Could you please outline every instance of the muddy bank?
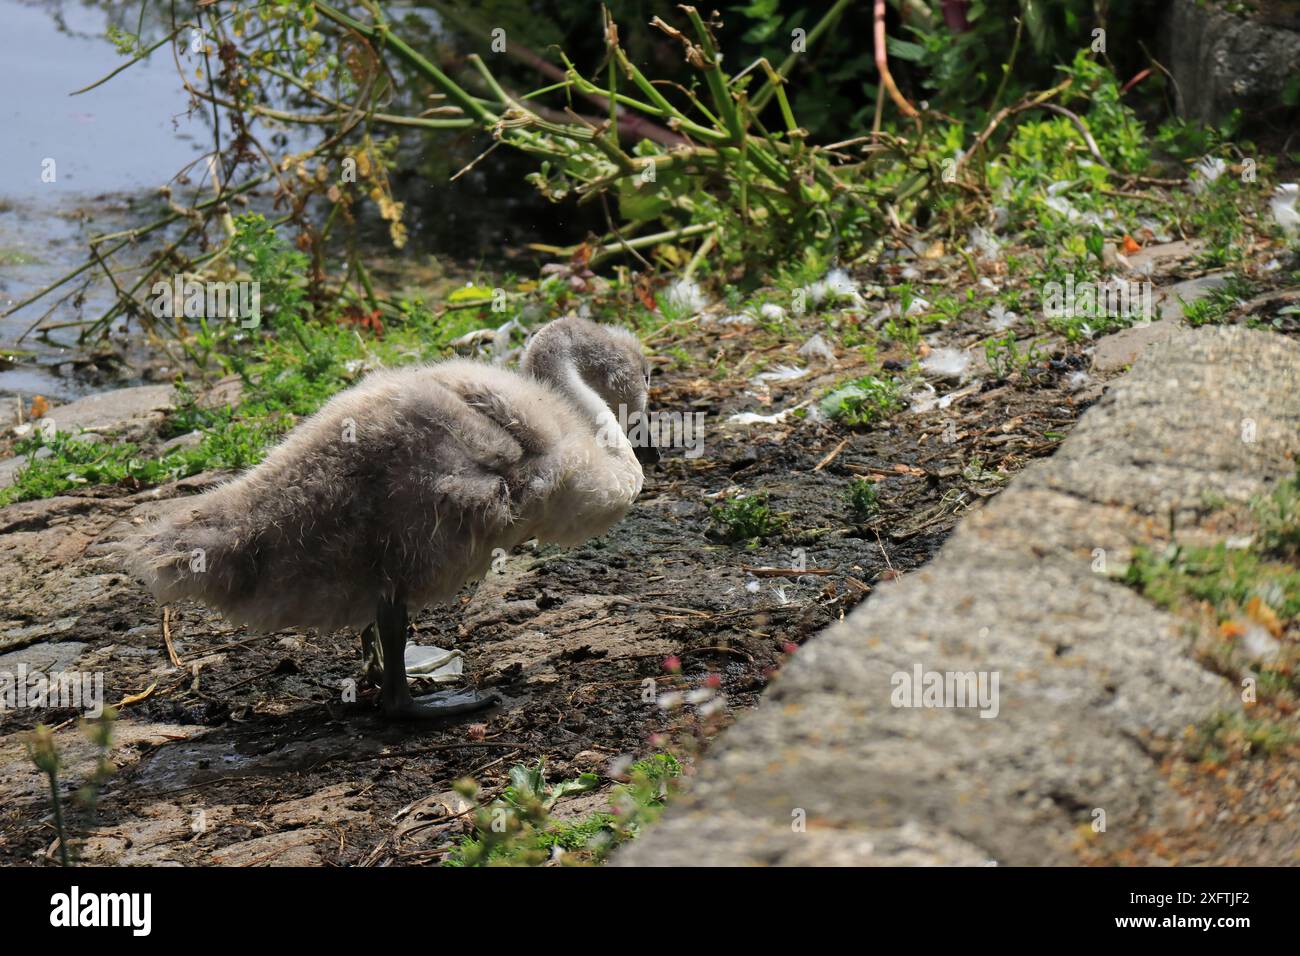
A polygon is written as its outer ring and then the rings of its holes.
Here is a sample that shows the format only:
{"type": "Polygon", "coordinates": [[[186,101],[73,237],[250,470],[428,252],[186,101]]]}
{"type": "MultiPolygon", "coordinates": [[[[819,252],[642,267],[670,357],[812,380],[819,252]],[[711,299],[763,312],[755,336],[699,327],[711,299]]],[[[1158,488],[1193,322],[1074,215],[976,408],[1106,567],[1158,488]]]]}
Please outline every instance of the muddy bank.
{"type": "MultiPolygon", "coordinates": [[[[788,416],[777,424],[728,425],[735,412],[766,413],[802,404],[863,367],[858,352],[838,351],[811,364],[795,353],[822,321],[806,315],[804,328],[786,338],[715,323],[686,328],[673,342],[687,360],[658,362],[652,399],[660,407],[702,412],[706,423],[704,453],[694,458],[675,448],[650,475],[635,510],[607,536],[571,551],[523,549],[452,609],[432,609],[417,617],[415,641],[463,650],[468,679],[498,689],[505,702],[470,725],[391,726],[378,719],[372,690],[346,702],[342,689],[360,676],[356,634],[248,634],[194,604],[171,607],[165,627],[154,601],[101,552],[136,511],[159,499],[195,493],[222,476],[210,474],[154,489],[97,488],[0,510],[0,667],[58,667],[103,674],[105,701],[128,699],[118,723],[113,758],[118,768],[100,803],[97,820],[77,820],[84,860],[95,863],[362,863],[438,861],[466,823],[447,807],[451,781],[470,775],[491,791],[512,764],[545,758],[552,780],[592,769],[605,779],[615,757],[645,755],[693,733],[687,718],[661,710],[644,690],[650,678],[659,692],[719,682],[728,715],[750,708],[790,649],[848,612],[881,581],[923,566],[965,511],[978,507],[1027,462],[1050,453],[1101,385],[1084,394],[1066,384],[1081,355],[1034,382],[936,383],[940,391],[958,393],[945,408],[901,413],[875,428],[854,431],[811,417],[788,416]],[[784,528],[748,546],[724,543],[710,514],[723,495],[766,493],[784,528]],[[875,478],[881,509],[867,520],[853,517],[844,494],[853,477],[875,478]],[[758,360],[807,367],[797,381],[753,381],[758,360]],[[666,674],[662,660],[671,654],[682,660],[681,675],[666,674]]],[[[38,723],[57,726],[69,795],[89,771],[90,754],[69,709],[42,708],[2,716],[0,858],[8,862],[48,862],[53,839],[48,794],[23,750],[23,733],[38,723]]]]}

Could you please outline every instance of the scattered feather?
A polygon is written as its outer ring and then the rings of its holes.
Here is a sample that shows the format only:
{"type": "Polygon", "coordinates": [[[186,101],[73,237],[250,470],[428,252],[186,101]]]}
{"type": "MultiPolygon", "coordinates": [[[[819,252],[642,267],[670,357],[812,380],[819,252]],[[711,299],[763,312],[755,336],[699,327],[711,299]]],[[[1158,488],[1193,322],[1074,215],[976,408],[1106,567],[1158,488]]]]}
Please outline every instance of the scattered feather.
{"type": "Polygon", "coordinates": [[[937,393],[934,387],[928,383],[922,383],[919,388],[911,393],[908,397],[910,411],[914,413],[924,413],[932,410],[937,407],[938,401],[937,393]]]}
{"type": "Polygon", "coordinates": [[[809,374],[809,370],[785,364],[781,364],[757,374],[751,381],[756,384],[791,381],[804,377],[809,374]]]}
{"type": "Polygon", "coordinates": [[[684,278],[676,280],[669,285],[664,295],[665,302],[672,310],[691,315],[695,315],[704,310],[710,303],[698,284],[692,279],[684,278]]]}
{"type": "Polygon", "coordinates": [[[898,303],[887,303],[871,318],[870,323],[874,328],[878,328],[889,318],[898,316],[901,311],[898,303]]]}
{"type": "Polygon", "coordinates": [[[1297,209],[1297,201],[1300,197],[1300,184],[1292,183],[1278,185],[1270,201],[1270,210],[1274,219],[1288,238],[1294,238],[1300,235],[1300,213],[1297,209]]]}
{"type": "Polygon", "coordinates": [[[820,361],[827,365],[834,365],[837,360],[833,349],[829,342],[820,333],[816,333],[798,349],[798,355],[811,361],[820,361]]]}
{"type": "Polygon", "coordinates": [[[983,262],[993,262],[999,260],[1001,256],[1001,245],[995,237],[977,224],[969,230],[969,245],[977,260],[983,262]]]}
{"type": "Polygon", "coordinates": [[[733,414],[726,421],[726,425],[745,425],[764,424],[773,425],[782,423],[793,409],[788,410],[770,415],[766,415],[750,412],[733,414]]]}
{"type": "Polygon", "coordinates": [[[928,374],[941,379],[948,379],[959,380],[964,377],[970,365],[971,359],[970,354],[960,349],[950,348],[939,348],[933,350],[921,360],[922,370],[928,374]]]}
{"type": "Polygon", "coordinates": [[[1067,389],[1072,392],[1077,392],[1082,390],[1090,385],[1092,381],[1091,377],[1085,372],[1081,370],[1077,370],[1069,374],[1066,380],[1067,389]]]}
{"type": "Polygon", "coordinates": [[[1003,331],[1009,328],[1017,321],[1018,317],[1014,311],[1009,311],[1000,303],[996,303],[990,309],[987,314],[990,321],[990,327],[996,331],[1003,331]]]}
{"type": "Polygon", "coordinates": [[[860,305],[862,301],[857,284],[844,269],[833,269],[824,277],[806,288],[807,295],[814,305],[847,301],[855,305],[860,305]]]}
{"type": "Polygon", "coordinates": [[[1215,181],[1222,175],[1226,168],[1226,164],[1223,159],[1216,157],[1205,157],[1196,164],[1189,181],[1192,192],[1198,194],[1202,193],[1215,181]]]}

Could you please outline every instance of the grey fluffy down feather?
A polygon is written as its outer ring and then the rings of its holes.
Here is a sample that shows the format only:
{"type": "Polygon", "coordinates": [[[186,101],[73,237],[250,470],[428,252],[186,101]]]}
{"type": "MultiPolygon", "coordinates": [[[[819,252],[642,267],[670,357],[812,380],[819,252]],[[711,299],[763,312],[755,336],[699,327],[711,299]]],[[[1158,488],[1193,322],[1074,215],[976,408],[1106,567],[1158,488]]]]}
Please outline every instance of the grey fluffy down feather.
{"type": "MultiPolygon", "coordinates": [[[[191,598],[216,608],[233,621],[269,631],[299,625],[326,631],[373,621],[378,597],[399,597],[415,608],[452,598],[465,582],[485,575],[497,547],[507,551],[531,537],[570,545],[604,531],[625,513],[641,486],[640,466],[599,443],[581,407],[552,384],[521,374],[464,359],[377,373],[333,399],[302,423],[255,469],[196,498],[183,500],[120,544],[126,564],[163,603],[191,598]]],[[[565,319],[546,328],[572,335],[596,336],[632,362],[632,337],[612,336],[590,324],[565,319]]]]}

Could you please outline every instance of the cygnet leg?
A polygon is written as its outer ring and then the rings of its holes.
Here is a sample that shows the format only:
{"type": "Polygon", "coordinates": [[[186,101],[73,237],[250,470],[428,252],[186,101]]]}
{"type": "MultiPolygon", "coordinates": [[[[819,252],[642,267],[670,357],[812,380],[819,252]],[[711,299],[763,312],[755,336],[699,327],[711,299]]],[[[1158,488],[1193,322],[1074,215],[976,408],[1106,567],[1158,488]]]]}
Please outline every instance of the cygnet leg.
{"type": "Polygon", "coordinates": [[[381,697],[384,714],[391,719],[434,719],[472,712],[499,703],[499,698],[494,694],[483,695],[471,689],[438,692],[416,699],[412,697],[407,681],[404,658],[408,621],[406,603],[381,598],[378,606],[376,622],[383,665],[381,697]]]}

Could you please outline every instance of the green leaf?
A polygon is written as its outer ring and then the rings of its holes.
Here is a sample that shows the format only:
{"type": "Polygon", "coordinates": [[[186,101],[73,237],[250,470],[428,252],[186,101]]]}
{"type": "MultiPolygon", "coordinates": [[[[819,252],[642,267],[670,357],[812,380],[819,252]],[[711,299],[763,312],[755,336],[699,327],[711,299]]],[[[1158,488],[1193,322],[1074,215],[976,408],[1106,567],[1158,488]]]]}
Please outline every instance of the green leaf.
{"type": "Polygon", "coordinates": [[[1104,248],[1104,236],[1100,228],[1094,226],[1092,230],[1086,238],[1086,248],[1098,261],[1102,261],[1104,248]]]}
{"type": "Polygon", "coordinates": [[[577,779],[565,781],[552,787],[548,792],[544,804],[548,810],[560,799],[570,794],[587,792],[595,789],[599,783],[599,779],[596,774],[589,772],[581,774],[577,779]]]}
{"type": "Polygon", "coordinates": [[[887,52],[893,58],[910,62],[919,62],[923,59],[925,51],[921,45],[907,41],[896,39],[892,37],[887,37],[887,52]]]}

